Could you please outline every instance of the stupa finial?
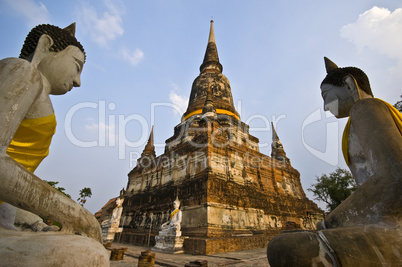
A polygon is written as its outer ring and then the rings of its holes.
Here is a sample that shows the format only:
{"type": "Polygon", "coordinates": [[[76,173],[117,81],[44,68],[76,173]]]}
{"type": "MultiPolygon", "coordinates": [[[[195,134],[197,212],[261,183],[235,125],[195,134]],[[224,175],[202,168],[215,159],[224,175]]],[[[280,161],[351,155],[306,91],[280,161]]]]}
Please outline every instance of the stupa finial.
{"type": "Polygon", "coordinates": [[[215,38],[213,24],[214,21],[213,20],[209,21],[211,22],[210,29],[209,38],[208,43],[212,42],[215,43],[215,38]]]}

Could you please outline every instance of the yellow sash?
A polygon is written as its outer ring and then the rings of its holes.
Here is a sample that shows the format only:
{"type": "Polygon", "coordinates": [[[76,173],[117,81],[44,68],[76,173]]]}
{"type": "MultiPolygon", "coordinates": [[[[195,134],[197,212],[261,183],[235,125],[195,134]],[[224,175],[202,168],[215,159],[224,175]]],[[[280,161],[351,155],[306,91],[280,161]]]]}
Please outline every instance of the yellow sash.
{"type": "Polygon", "coordinates": [[[27,119],[22,121],[13,138],[6,152],[12,158],[22,165],[31,172],[34,172],[41,162],[49,153],[49,147],[56,128],[56,124],[55,114],[41,118],[27,119]]]}
{"type": "Polygon", "coordinates": [[[170,215],[170,221],[174,215],[180,210],[178,209],[174,210],[170,215]]]}
{"type": "MultiPolygon", "coordinates": [[[[402,135],[402,114],[395,107],[388,103],[380,99],[376,98],[376,99],[381,101],[382,102],[387,106],[394,121],[401,135],[402,135]]],[[[350,126],[351,121],[350,116],[344,130],[342,140],[342,150],[345,161],[348,166],[349,166],[348,145],[348,141],[350,126]]]]}
{"type": "MultiPolygon", "coordinates": [[[[42,161],[49,153],[49,147],[56,128],[56,120],[54,112],[53,114],[45,117],[32,119],[27,119],[22,121],[13,138],[6,152],[9,156],[33,173],[42,161]]],[[[0,199],[0,206],[3,202],[0,199]]]]}

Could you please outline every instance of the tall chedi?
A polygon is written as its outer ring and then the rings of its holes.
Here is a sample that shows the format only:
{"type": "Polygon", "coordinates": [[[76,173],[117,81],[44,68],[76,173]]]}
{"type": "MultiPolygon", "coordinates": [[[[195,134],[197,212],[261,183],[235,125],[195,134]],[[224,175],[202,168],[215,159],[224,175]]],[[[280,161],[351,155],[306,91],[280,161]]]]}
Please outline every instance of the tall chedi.
{"type": "Polygon", "coordinates": [[[207,94],[208,87],[210,87],[212,94],[212,100],[218,114],[226,114],[235,117],[236,119],[240,119],[239,115],[234,107],[232,95],[229,80],[222,74],[223,68],[219,61],[218,53],[214,35],[213,22],[212,20],[211,25],[207,48],[203,62],[200,67],[200,75],[194,80],[187,110],[183,115],[182,120],[184,120],[194,115],[201,114],[207,94]]]}
{"type": "Polygon", "coordinates": [[[232,94],[229,80],[222,74],[223,68],[219,60],[212,20],[206,52],[200,68],[200,73],[193,82],[187,110],[182,117],[182,121],[175,127],[173,136],[166,140],[165,152],[157,157],[153,147],[153,130],[141,156],[133,170],[129,172],[121,225],[124,231],[115,238],[119,241],[141,245],[154,243],[160,225],[168,220],[172,209],[171,204],[177,197],[181,202],[182,219],[181,228],[182,236],[186,237],[184,244],[184,252],[191,253],[213,254],[219,252],[266,247],[270,238],[285,229],[314,229],[316,221],[322,218],[322,214],[315,203],[307,199],[300,182],[300,174],[291,165],[275,131],[273,137],[272,158],[259,152],[259,139],[249,134],[249,126],[240,120],[240,116],[234,107],[232,94]]]}

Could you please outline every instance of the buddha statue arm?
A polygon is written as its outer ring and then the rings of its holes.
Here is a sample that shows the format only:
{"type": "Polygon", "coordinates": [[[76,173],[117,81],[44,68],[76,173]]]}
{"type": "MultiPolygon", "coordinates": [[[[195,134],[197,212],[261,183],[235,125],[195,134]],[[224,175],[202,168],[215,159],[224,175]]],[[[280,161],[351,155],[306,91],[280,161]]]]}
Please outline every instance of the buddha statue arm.
{"type": "Polygon", "coordinates": [[[46,183],[5,154],[0,157],[0,180],[2,184],[0,188],[0,195],[2,200],[21,209],[27,210],[41,216],[60,222],[62,226],[62,232],[84,235],[88,236],[100,242],[101,242],[100,226],[95,217],[87,210],[71,199],[67,197],[46,183]]]}
{"type": "Polygon", "coordinates": [[[0,61],[0,125],[2,125],[2,129],[0,133],[0,140],[1,152],[4,153],[13,138],[14,134],[30,108],[33,102],[38,96],[42,87],[42,79],[40,74],[28,61],[14,58],[8,58],[0,61]]]}
{"type": "Polygon", "coordinates": [[[62,224],[62,232],[77,233],[91,237],[96,240],[101,241],[100,227],[95,217],[87,210],[40,179],[6,154],[6,150],[12,139],[18,127],[42,89],[42,81],[41,74],[27,60],[13,59],[5,59],[0,61],[0,110],[0,124],[3,128],[0,132],[0,200],[22,209],[29,211],[41,216],[58,221],[62,224]]]}

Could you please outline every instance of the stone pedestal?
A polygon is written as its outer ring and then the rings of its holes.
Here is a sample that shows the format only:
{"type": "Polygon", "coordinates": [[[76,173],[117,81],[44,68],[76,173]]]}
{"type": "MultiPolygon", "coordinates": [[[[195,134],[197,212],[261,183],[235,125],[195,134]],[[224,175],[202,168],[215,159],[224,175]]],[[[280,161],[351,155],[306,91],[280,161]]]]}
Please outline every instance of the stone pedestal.
{"type": "Polygon", "coordinates": [[[181,237],[181,231],[176,231],[173,229],[167,229],[169,230],[164,230],[160,231],[158,236],[155,237],[156,243],[156,245],[151,249],[154,251],[166,253],[177,254],[184,253],[183,248],[183,244],[185,237],[181,237]]]}
{"type": "Polygon", "coordinates": [[[110,260],[115,261],[123,260],[124,256],[124,252],[127,251],[127,248],[115,248],[111,250],[111,253],[110,260]]]}
{"type": "Polygon", "coordinates": [[[138,261],[138,266],[141,267],[153,267],[155,264],[155,253],[152,253],[149,250],[141,252],[141,254],[138,261]]]}

